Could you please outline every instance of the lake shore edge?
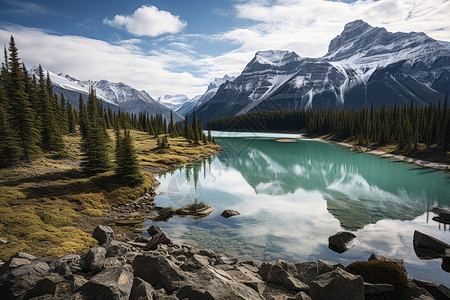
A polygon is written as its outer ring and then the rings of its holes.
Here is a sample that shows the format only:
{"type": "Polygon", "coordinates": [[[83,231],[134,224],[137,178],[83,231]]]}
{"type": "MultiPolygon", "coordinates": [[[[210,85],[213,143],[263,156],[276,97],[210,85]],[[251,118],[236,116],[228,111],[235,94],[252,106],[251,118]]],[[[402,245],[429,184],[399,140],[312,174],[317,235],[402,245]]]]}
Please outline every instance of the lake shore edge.
{"type": "Polygon", "coordinates": [[[279,260],[275,262],[241,261],[207,249],[198,249],[191,246],[172,242],[158,226],[151,226],[148,230],[151,237],[140,236],[133,241],[122,242],[115,240],[114,232],[110,227],[98,225],[92,235],[98,242],[99,246],[90,249],[84,254],[69,254],[61,258],[38,257],[22,252],[16,253],[0,267],[0,275],[8,280],[0,283],[0,296],[6,299],[74,299],[78,300],[97,299],[172,299],[284,299],[288,300],[305,299],[323,299],[323,295],[333,294],[338,299],[440,299],[449,295],[449,289],[441,284],[409,277],[401,259],[395,259],[373,254],[365,261],[352,262],[346,266],[321,259],[308,262],[294,262],[279,260]],[[375,268],[378,274],[374,275],[375,268]]]}

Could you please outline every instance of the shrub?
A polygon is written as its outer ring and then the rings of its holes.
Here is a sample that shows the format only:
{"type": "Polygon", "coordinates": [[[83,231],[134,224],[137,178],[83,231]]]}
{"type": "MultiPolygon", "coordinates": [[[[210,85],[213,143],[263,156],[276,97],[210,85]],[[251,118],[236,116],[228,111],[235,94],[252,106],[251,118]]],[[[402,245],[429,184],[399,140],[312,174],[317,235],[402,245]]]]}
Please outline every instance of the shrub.
{"type": "Polygon", "coordinates": [[[402,270],[400,266],[393,262],[387,261],[383,261],[374,260],[370,261],[357,261],[350,264],[346,267],[347,271],[355,275],[361,275],[365,282],[374,283],[384,283],[391,284],[397,288],[407,285],[408,281],[406,274],[402,270]]]}

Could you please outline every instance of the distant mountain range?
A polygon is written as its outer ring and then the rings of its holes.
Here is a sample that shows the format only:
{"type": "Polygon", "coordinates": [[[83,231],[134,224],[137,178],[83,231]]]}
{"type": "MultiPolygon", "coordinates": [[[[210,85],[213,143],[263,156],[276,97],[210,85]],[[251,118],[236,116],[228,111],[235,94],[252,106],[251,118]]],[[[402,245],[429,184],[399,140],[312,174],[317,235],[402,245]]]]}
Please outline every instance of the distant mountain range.
{"type": "MultiPolygon", "coordinates": [[[[155,100],[146,91],[140,91],[123,83],[114,83],[106,80],[94,81],[81,81],[66,74],[49,73],[56,93],[63,93],[73,105],[78,105],[79,92],[86,98],[89,86],[93,85],[98,97],[108,106],[114,109],[136,113],[141,111],[154,115],[161,112],[168,119],[172,109],[176,121],[182,120],[186,113],[192,114],[194,107],[205,125],[208,120],[255,111],[269,110],[362,108],[373,105],[376,107],[409,104],[411,101],[417,105],[426,105],[436,103],[444,98],[444,94],[450,91],[450,43],[435,40],[422,33],[392,33],[383,28],[373,27],[360,19],[346,24],[342,33],[330,41],[327,55],[319,58],[311,58],[301,57],[294,52],[282,50],[258,51],[237,78],[228,76],[212,81],[203,95],[199,95],[191,99],[184,95],[166,95],[155,100]]],[[[37,70],[33,68],[31,72],[36,74],[37,70]]]]}
{"type": "Polygon", "coordinates": [[[236,79],[223,83],[213,97],[199,105],[197,110],[201,115],[204,123],[212,119],[263,110],[345,108],[351,109],[370,106],[372,104],[376,107],[408,104],[412,101],[417,105],[426,105],[443,99],[446,92],[450,91],[450,43],[435,40],[422,33],[392,33],[383,28],[373,27],[360,20],[345,24],[344,31],[330,42],[327,54],[320,58],[302,58],[294,52],[278,50],[259,51],[236,79]]]}
{"type": "MultiPolygon", "coordinates": [[[[156,101],[144,90],[140,91],[122,82],[116,83],[105,80],[95,81],[88,80],[86,81],[81,81],[69,75],[61,73],[57,74],[49,71],[50,78],[53,84],[54,92],[58,94],[64,94],[65,98],[73,105],[77,108],[80,93],[86,101],[91,84],[96,91],[96,95],[103,103],[104,107],[109,107],[116,111],[120,111],[129,112],[137,114],[140,112],[148,113],[151,115],[161,114],[169,120],[171,109],[165,105],[156,101]]],[[[30,73],[38,76],[38,67],[33,67],[30,71],[30,73]]],[[[175,112],[174,115],[174,121],[180,121],[184,119],[175,112]]]]}

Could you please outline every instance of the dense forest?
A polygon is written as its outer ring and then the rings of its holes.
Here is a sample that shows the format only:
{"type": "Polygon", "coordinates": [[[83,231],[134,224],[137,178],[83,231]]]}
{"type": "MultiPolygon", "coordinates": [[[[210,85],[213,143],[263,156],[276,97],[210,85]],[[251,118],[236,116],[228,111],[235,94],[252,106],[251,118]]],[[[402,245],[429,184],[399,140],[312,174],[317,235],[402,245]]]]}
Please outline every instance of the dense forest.
{"type": "Polygon", "coordinates": [[[209,121],[208,128],[215,130],[238,131],[297,131],[305,128],[309,135],[319,135],[332,134],[341,139],[354,139],[361,145],[382,145],[395,144],[405,151],[418,149],[419,142],[429,147],[436,146],[444,152],[449,151],[450,129],[450,113],[448,105],[448,94],[442,103],[421,107],[417,107],[412,104],[403,106],[395,106],[391,108],[382,107],[378,109],[366,108],[355,110],[317,110],[269,111],[256,112],[209,121]]]}
{"type": "Polygon", "coordinates": [[[0,167],[7,167],[25,161],[30,161],[45,153],[54,153],[58,155],[64,155],[63,134],[74,134],[79,131],[82,137],[82,148],[83,158],[81,166],[87,175],[104,172],[115,168],[117,174],[127,181],[134,183],[139,181],[142,177],[139,173],[139,168],[136,162],[136,156],[129,132],[130,129],[138,130],[147,132],[158,139],[158,147],[163,148],[170,147],[167,137],[185,136],[192,144],[207,143],[215,142],[209,133],[206,137],[201,127],[201,121],[196,118],[195,113],[192,122],[173,122],[173,116],[168,121],[161,115],[152,116],[142,113],[138,115],[121,112],[113,112],[110,108],[106,109],[102,107],[102,102],[96,97],[94,88],[90,89],[87,102],[80,95],[78,108],[74,107],[65,99],[63,93],[59,96],[53,92],[53,88],[50,76],[39,66],[39,76],[30,75],[25,66],[20,60],[14,38],[11,36],[8,51],[4,48],[4,61],[2,65],[0,77],[0,142],[0,167]],[[116,130],[115,164],[111,160],[108,155],[111,140],[108,134],[107,129],[112,129],[116,130]]]}

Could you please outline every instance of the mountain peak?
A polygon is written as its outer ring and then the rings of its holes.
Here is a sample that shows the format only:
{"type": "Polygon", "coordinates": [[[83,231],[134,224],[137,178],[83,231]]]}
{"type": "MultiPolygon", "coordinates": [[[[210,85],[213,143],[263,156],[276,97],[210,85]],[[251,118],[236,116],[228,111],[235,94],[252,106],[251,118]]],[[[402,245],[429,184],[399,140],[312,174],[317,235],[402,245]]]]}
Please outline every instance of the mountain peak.
{"type": "MultiPolygon", "coordinates": [[[[329,53],[335,50],[348,43],[352,40],[375,28],[362,20],[356,20],[346,24],[341,34],[337,36],[330,42],[328,52],[329,53]]],[[[387,31],[383,28],[376,28],[380,30],[387,31]]]]}

